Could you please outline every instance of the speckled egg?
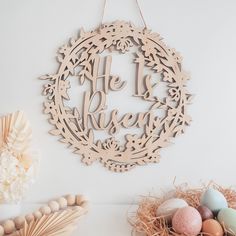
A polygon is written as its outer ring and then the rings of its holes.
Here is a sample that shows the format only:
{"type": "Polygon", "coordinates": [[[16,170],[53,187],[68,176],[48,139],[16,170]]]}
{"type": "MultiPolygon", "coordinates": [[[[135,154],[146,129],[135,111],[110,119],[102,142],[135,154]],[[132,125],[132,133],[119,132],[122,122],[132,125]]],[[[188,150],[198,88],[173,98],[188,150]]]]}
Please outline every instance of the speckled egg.
{"type": "Polygon", "coordinates": [[[199,212],[202,218],[202,221],[204,221],[208,219],[212,219],[214,218],[213,214],[211,210],[205,206],[199,206],[197,209],[199,212]]]}
{"type": "Polygon", "coordinates": [[[156,215],[159,216],[163,217],[167,220],[169,221],[177,210],[184,207],[188,206],[187,202],[182,199],[177,198],[173,198],[165,201],[157,208],[156,215]]]}
{"type": "Polygon", "coordinates": [[[227,208],[220,210],[220,212],[218,214],[217,218],[220,223],[224,225],[227,230],[233,232],[235,235],[236,233],[236,210],[231,208],[227,208]]]}
{"type": "Polygon", "coordinates": [[[217,214],[221,209],[229,207],[226,199],[222,193],[214,189],[210,188],[209,188],[202,194],[201,199],[201,205],[203,205],[207,207],[215,214],[217,214]]]}
{"type": "Polygon", "coordinates": [[[223,228],[222,227],[219,222],[213,219],[207,219],[209,220],[205,220],[202,225],[202,229],[203,235],[210,236],[208,235],[215,236],[223,236],[224,234],[223,228]]]}
{"type": "Polygon", "coordinates": [[[187,207],[181,208],[177,210],[172,219],[172,226],[175,231],[180,234],[184,234],[190,236],[195,236],[199,234],[201,230],[202,226],[202,219],[200,214],[195,208],[188,206],[187,207]]]}

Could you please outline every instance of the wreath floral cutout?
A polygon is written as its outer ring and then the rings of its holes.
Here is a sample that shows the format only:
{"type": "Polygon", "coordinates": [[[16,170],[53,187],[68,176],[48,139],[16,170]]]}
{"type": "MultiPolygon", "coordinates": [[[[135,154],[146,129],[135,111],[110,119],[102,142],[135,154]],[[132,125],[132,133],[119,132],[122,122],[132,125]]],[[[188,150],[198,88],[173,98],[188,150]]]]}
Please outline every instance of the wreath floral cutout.
{"type": "MultiPolygon", "coordinates": [[[[131,23],[120,21],[103,25],[94,31],[86,32],[82,29],[80,35],[77,39],[71,39],[68,44],[63,46],[59,50],[58,60],[60,64],[57,73],[40,77],[40,79],[50,81],[44,85],[43,95],[47,96],[47,100],[44,104],[44,112],[50,116],[49,121],[55,128],[49,133],[61,136],[60,141],[67,144],[73,149],[75,153],[82,156],[82,162],[89,165],[98,160],[106,167],[112,171],[121,172],[127,171],[138,165],[143,165],[147,163],[154,163],[159,162],[160,156],[160,149],[169,145],[172,138],[179,134],[184,133],[185,127],[190,124],[191,118],[186,112],[186,108],[192,99],[192,95],[187,91],[186,84],[189,79],[189,75],[182,69],[182,57],[173,49],[168,47],[164,44],[160,35],[145,28],[137,28],[131,23]],[[124,135],[126,141],[124,145],[120,145],[118,141],[112,133],[108,139],[102,140],[95,140],[93,128],[85,125],[81,111],[76,107],[69,107],[65,105],[65,101],[70,100],[68,93],[70,86],[69,76],[78,76],[81,85],[88,79],[91,83],[91,92],[88,96],[91,98],[97,91],[93,83],[95,62],[97,56],[107,50],[111,52],[116,51],[123,53],[129,52],[132,47],[137,47],[138,51],[135,55],[134,62],[138,66],[142,65],[148,68],[155,74],[161,75],[162,82],[165,82],[168,89],[167,93],[167,97],[163,98],[153,95],[153,84],[149,81],[151,77],[145,76],[146,82],[142,92],[137,91],[136,95],[140,97],[151,104],[149,110],[138,117],[143,121],[146,119],[143,129],[143,135],[131,134],[124,135]],[[164,110],[165,114],[163,118],[154,115],[153,111],[158,109],[164,110]],[[79,74],[76,70],[76,67],[80,69],[79,74]]],[[[114,83],[119,81],[114,78],[114,83]]]]}

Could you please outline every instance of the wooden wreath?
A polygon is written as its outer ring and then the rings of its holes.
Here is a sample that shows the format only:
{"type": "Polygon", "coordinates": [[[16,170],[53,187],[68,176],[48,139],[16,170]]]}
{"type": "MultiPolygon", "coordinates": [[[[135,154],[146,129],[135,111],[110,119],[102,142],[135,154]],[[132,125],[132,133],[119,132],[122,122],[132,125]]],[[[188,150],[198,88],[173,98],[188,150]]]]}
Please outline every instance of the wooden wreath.
{"type": "Polygon", "coordinates": [[[136,166],[159,161],[159,155],[160,148],[168,146],[170,142],[170,138],[184,132],[185,125],[189,124],[191,119],[186,113],[186,106],[191,100],[191,95],[187,92],[186,83],[189,77],[182,69],[181,64],[182,59],[178,53],[164,44],[159,34],[153,33],[145,28],[136,28],[130,23],[118,21],[110,24],[105,24],[94,31],[88,32],[80,31],[80,36],[76,39],[71,39],[69,43],[60,48],[58,59],[60,63],[59,69],[56,74],[42,76],[41,79],[51,81],[44,86],[43,94],[47,97],[44,112],[50,115],[49,122],[56,127],[49,133],[63,136],[60,140],[73,148],[75,153],[82,155],[82,163],[91,164],[97,159],[111,170],[121,172],[126,171],[136,166]],[[104,75],[99,75],[100,54],[106,50],[110,52],[117,51],[123,53],[129,52],[130,48],[135,46],[137,50],[134,61],[137,67],[137,75],[135,81],[134,95],[147,101],[150,105],[150,110],[136,114],[128,113],[121,116],[118,110],[112,110],[108,121],[105,113],[106,109],[106,97],[109,92],[117,92],[125,89],[126,81],[122,81],[120,77],[110,74],[112,59],[111,55],[105,56],[104,75]],[[74,76],[79,79],[82,87],[86,80],[90,82],[91,90],[84,92],[83,108],[69,107],[63,103],[67,100],[71,100],[67,92],[70,87],[68,76],[74,76]],[[162,81],[166,83],[168,88],[167,97],[161,98],[153,94],[153,89],[157,85],[150,75],[144,75],[144,67],[148,68],[154,73],[161,75],[162,81]],[[114,136],[122,128],[136,127],[143,129],[143,135],[129,134],[125,136],[126,143],[121,146],[114,136]],[[93,130],[107,130],[110,137],[104,141],[95,139],[93,130]],[[161,118],[153,114],[158,108],[165,111],[165,117],[161,118]],[[97,88],[98,80],[102,80],[103,86],[102,90],[97,88]],[[92,110],[92,105],[95,99],[99,100],[99,104],[92,110]]]}

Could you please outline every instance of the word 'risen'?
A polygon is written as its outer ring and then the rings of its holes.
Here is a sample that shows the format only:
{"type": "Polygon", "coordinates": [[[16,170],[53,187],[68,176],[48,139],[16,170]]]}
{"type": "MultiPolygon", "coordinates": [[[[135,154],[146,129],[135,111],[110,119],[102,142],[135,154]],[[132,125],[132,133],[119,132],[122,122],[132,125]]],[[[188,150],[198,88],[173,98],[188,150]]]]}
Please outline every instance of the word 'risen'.
{"type": "MultiPolygon", "coordinates": [[[[156,126],[158,122],[158,118],[154,116],[153,112],[151,111],[135,114],[131,113],[127,113],[119,118],[118,115],[118,110],[112,110],[110,116],[109,120],[106,119],[106,115],[105,111],[107,107],[106,104],[106,96],[109,91],[119,91],[123,89],[126,85],[126,81],[121,81],[120,77],[116,76],[110,75],[112,58],[110,55],[105,58],[104,74],[100,76],[98,73],[100,61],[100,57],[98,55],[94,60],[92,66],[93,69],[91,77],[87,79],[89,79],[91,83],[91,91],[86,91],[84,94],[84,102],[82,115],[83,127],[88,128],[91,124],[94,129],[99,130],[108,130],[109,133],[112,134],[119,132],[120,128],[138,127],[139,128],[143,127],[147,122],[149,126],[156,126]],[[97,87],[98,80],[102,80],[102,90],[98,90],[97,87]],[[93,108],[95,103],[97,104],[95,108],[93,108]]],[[[138,71],[136,81],[136,92],[135,96],[141,97],[146,100],[152,95],[152,91],[153,87],[151,84],[151,76],[147,76],[144,78],[142,74],[144,65],[144,62],[139,62],[137,66],[138,66],[138,71]]]]}

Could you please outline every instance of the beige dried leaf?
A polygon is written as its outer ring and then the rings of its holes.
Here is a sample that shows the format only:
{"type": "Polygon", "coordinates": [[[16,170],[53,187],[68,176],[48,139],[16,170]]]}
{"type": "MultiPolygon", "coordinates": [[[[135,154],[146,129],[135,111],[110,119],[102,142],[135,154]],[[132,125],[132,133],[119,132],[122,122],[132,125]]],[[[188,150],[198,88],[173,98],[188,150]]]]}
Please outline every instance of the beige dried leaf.
{"type": "Polygon", "coordinates": [[[40,219],[32,221],[29,223],[25,223],[24,227],[20,230],[16,232],[14,236],[64,236],[68,235],[75,229],[77,220],[84,214],[85,214],[85,212],[82,208],[80,209],[76,209],[72,210],[68,209],[63,211],[53,213],[49,215],[45,215],[40,219]]]}
{"type": "Polygon", "coordinates": [[[25,151],[29,146],[31,139],[32,130],[31,129],[29,123],[24,114],[22,111],[17,111],[17,112],[4,116],[0,118],[0,150],[3,148],[7,148],[10,152],[15,154],[24,153],[25,151]]]}

